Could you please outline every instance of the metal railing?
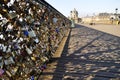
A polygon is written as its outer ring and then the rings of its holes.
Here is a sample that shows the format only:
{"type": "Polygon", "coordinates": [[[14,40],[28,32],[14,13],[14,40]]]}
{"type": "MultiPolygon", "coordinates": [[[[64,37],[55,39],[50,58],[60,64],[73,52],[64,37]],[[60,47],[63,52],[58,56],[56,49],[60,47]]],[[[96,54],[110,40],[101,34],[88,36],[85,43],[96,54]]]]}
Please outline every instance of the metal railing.
{"type": "Polygon", "coordinates": [[[44,0],[14,0],[12,4],[11,0],[1,0],[0,5],[0,68],[0,79],[11,80],[34,80],[38,79],[43,70],[46,68],[46,62],[48,62],[54,54],[58,46],[62,39],[65,35],[71,24],[70,20],[66,18],[66,17],[44,0]]]}

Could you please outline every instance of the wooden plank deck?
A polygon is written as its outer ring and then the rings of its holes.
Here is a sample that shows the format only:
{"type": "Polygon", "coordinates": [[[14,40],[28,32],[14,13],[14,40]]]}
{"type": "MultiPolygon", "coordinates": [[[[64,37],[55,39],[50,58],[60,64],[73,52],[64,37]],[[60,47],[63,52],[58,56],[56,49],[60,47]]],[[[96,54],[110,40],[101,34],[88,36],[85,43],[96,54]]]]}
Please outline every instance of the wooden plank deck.
{"type": "Polygon", "coordinates": [[[120,37],[114,36],[113,35],[98,31],[94,29],[89,28],[84,26],[79,25],[75,25],[77,26],[71,30],[68,36],[68,38],[66,37],[67,38],[62,40],[65,40],[62,42],[60,47],[56,54],[47,66],[47,68],[40,77],[39,80],[120,80],[120,37]],[[65,47],[64,45],[65,42],[65,47]],[[64,46],[64,50],[63,48],[64,46]]]}

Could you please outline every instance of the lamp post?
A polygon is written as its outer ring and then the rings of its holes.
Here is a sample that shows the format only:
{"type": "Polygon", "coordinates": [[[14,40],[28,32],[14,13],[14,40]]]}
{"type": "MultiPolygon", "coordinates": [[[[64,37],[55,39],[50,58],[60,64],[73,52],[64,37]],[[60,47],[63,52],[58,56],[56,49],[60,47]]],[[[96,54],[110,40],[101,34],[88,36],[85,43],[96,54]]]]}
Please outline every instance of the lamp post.
{"type": "Polygon", "coordinates": [[[117,18],[118,8],[115,9],[115,15],[117,21],[117,18]]]}
{"type": "Polygon", "coordinates": [[[117,15],[118,8],[115,9],[117,15]]]}

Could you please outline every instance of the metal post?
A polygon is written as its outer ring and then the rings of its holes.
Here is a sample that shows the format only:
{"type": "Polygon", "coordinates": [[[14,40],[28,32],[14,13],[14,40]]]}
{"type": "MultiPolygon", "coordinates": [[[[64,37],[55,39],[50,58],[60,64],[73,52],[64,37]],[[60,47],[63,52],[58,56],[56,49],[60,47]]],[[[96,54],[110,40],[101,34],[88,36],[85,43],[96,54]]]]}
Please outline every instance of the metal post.
{"type": "Polygon", "coordinates": [[[116,24],[118,24],[118,17],[117,12],[118,14],[118,7],[117,9],[116,7],[115,12],[116,16],[115,14],[116,20],[116,24]]]}
{"type": "Polygon", "coordinates": [[[116,20],[117,20],[117,16],[118,8],[116,8],[115,11],[116,20]]]}

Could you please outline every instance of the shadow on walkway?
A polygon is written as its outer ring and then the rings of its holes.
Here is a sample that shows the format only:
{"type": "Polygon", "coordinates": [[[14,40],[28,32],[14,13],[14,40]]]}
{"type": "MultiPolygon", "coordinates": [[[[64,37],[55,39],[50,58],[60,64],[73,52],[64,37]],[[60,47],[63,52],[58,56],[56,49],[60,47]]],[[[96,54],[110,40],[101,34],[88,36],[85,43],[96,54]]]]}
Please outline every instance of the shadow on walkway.
{"type": "MultiPolygon", "coordinates": [[[[72,29],[67,40],[61,57],[56,59],[52,59],[51,62],[48,67],[48,71],[49,72],[45,71],[42,76],[48,75],[53,77],[50,80],[120,80],[120,37],[118,37],[102,32],[80,25],[76,25],[76,27],[72,29]],[[50,67],[51,66],[53,67],[50,67]]],[[[49,80],[49,79],[46,78],[42,80],[49,80]]]]}

